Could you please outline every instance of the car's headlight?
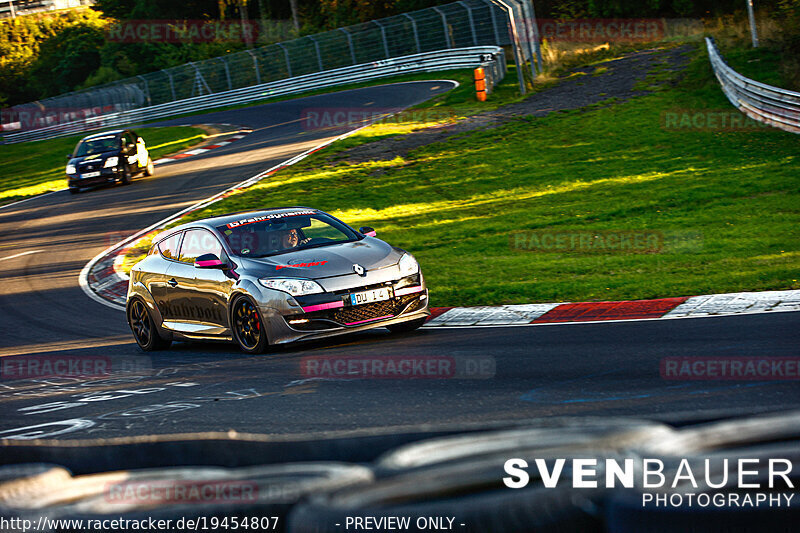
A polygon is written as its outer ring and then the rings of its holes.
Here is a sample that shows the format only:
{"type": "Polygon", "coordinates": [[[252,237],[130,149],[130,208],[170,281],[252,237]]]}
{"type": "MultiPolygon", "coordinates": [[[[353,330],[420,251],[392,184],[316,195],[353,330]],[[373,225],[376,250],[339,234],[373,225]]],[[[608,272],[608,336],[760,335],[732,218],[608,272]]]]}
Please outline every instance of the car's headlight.
{"type": "Polygon", "coordinates": [[[104,164],[104,168],[112,167],[117,166],[117,165],[119,161],[119,157],[117,156],[113,156],[106,159],[104,164]]]}
{"type": "Polygon", "coordinates": [[[293,296],[298,296],[321,293],[324,292],[323,288],[317,283],[311,280],[278,278],[274,279],[265,278],[258,281],[267,288],[283,291],[293,296]]]}
{"type": "Polygon", "coordinates": [[[401,258],[398,264],[400,270],[401,276],[407,276],[415,274],[419,271],[419,266],[417,262],[414,257],[410,254],[406,253],[401,258]]]}
{"type": "Polygon", "coordinates": [[[75,174],[76,172],[76,166],[71,164],[70,164],[66,166],[66,174],[75,174]]]}

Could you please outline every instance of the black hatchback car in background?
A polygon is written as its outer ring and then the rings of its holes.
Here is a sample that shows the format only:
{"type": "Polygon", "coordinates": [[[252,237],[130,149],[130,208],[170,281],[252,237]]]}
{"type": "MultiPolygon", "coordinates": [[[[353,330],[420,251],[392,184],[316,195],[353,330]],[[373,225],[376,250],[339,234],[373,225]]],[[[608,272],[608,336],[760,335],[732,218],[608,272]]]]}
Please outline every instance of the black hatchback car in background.
{"type": "Polygon", "coordinates": [[[73,153],[68,155],[69,161],[66,167],[69,191],[75,194],[82,188],[113,182],[128,184],[133,176],[140,174],[150,177],[154,172],[154,166],[143,139],[131,130],[117,130],[90,135],[84,138],[78,143],[73,153]]]}

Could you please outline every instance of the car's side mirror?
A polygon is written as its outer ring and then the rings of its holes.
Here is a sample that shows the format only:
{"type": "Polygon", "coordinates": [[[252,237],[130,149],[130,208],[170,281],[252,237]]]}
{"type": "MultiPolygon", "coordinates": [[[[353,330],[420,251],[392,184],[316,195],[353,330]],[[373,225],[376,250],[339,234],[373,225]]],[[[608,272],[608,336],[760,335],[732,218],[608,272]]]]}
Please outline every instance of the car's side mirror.
{"type": "Polygon", "coordinates": [[[210,254],[204,254],[196,258],[194,265],[196,268],[207,269],[226,269],[228,265],[214,254],[208,253],[210,254]]]}
{"type": "Polygon", "coordinates": [[[365,226],[359,228],[359,232],[366,236],[375,237],[376,235],[376,231],[371,227],[365,226]]]}
{"type": "Polygon", "coordinates": [[[66,157],[68,160],[71,159],[72,159],[72,154],[67,154],[66,157]]]}

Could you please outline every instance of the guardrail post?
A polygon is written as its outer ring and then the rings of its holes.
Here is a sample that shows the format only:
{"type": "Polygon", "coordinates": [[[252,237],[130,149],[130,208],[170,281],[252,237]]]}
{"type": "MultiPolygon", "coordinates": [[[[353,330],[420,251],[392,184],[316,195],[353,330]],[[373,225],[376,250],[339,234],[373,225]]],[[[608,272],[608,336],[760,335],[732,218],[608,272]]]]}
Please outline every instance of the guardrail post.
{"type": "Polygon", "coordinates": [[[352,36],[350,34],[346,29],[347,28],[339,28],[339,30],[343,32],[346,36],[347,38],[351,56],[353,66],[354,65],[356,64],[356,58],[353,44],[352,40],[352,36]]]}
{"type": "Polygon", "coordinates": [[[447,48],[453,48],[453,46],[448,27],[447,20],[445,13],[438,7],[433,7],[432,9],[437,12],[441,16],[442,20],[446,43],[447,48]]]}
{"type": "Polygon", "coordinates": [[[747,0],[747,7],[749,23],[751,32],[752,46],[755,48],[759,46],[756,25],[754,16],[753,1],[751,0],[747,0]]]}
{"type": "Polygon", "coordinates": [[[195,70],[195,78],[193,86],[193,94],[194,92],[194,86],[196,86],[198,90],[198,95],[202,95],[201,92],[204,87],[208,95],[213,93],[202,75],[202,74],[197,66],[193,61],[188,64],[195,70]]]}
{"type": "Polygon", "coordinates": [[[151,105],[151,100],[149,88],[149,85],[147,81],[143,76],[139,75],[138,78],[141,79],[144,85],[144,92],[148,106],[151,105]]]}
{"type": "Polygon", "coordinates": [[[324,70],[322,58],[318,41],[312,36],[309,35],[308,38],[314,43],[315,49],[317,55],[319,71],[323,71],[324,70]]]}
{"type": "Polygon", "coordinates": [[[526,17],[529,37],[528,41],[531,48],[532,60],[530,65],[534,66],[533,59],[535,55],[538,72],[542,74],[544,67],[539,42],[540,42],[534,7],[532,0],[522,0],[526,13],[526,17]]]}
{"type": "Polygon", "coordinates": [[[525,67],[525,62],[521,52],[521,46],[518,35],[513,12],[513,8],[502,0],[491,0],[497,5],[506,11],[511,42],[514,55],[519,85],[521,94],[526,94],[527,90],[525,83],[523,71],[525,67]]]}
{"type": "Polygon", "coordinates": [[[402,14],[411,21],[413,34],[415,42],[416,48],[416,53],[421,53],[421,48],[418,33],[416,22],[412,16],[407,13],[402,14]]]}
{"type": "Polygon", "coordinates": [[[176,93],[175,91],[173,78],[169,71],[170,70],[163,70],[163,71],[167,76],[169,80],[170,88],[171,89],[172,101],[176,101],[177,100],[176,93]]]}
{"type": "Polygon", "coordinates": [[[535,56],[532,33],[528,23],[530,16],[527,12],[528,5],[526,0],[504,0],[508,3],[513,4],[511,7],[512,10],[518,9],[519,17],[515,17],[515,26],[520,43],[524,59],[527,55],[530,61],[530,71],[532,79],[536,78],[535,56]]]}
{"type": "Polygon", "coordinates": [[[257,84],[261,84],[260,70],[259,67],[257,59],[254,52],[250,49],[248,49],[247,52],[251,57],[253,61],[253,65],[257,84]]]}
{"type": "Polygon", "coordinates": [[[230,73],[229,67],[227,61],[224,57],[220,57],[221,60],[224,66],[225,71],[228,84],[228,90],[232,90],[233,89],[231,76],[230,73]]]}
{"type": "Polygon", "coordinates": [[[387,38],[384,26],[377,20],[371,21],[376,24],[380,29],[382,37],[386,59],[390,59],[390,55],[388,45],[387,38]]]}
{"type": "Polygon", "coordinates": [[[476,30],[473,17],[472,10],[463,0],[456,2],[467,10],[468,18],[471,30],[473,42],[474,46],[478,46],[478,42],[476,30]]]}
{"type": "Polygon", "coordinates": [[[490,0],[482,0],[487,4],[490,11],[493,29],[495,34],[495,44],[500,45],[501,41],[498,24],[496,18],[496,12],[494,8],[494,3],[490,0]]]}
{"type": "Polygon", "coordinates": [[[287,69],[288,76],[292,78],[292,73],[290,59],[288,51],[282,43],[276,43],[283,51],[284,52],[287,69]]]}

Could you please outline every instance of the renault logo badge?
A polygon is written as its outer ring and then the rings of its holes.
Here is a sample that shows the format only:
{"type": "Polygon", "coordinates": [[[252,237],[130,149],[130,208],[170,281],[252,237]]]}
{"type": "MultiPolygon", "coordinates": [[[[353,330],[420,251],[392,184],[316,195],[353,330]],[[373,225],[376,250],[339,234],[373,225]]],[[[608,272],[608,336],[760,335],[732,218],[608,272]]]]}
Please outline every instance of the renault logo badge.
{"type": "Polygon", "coordinates": [[[355,273],[362,277],[366,275],[366,271],[362,265],[358,264],[353,264],[353,269],[355,273]]]}

